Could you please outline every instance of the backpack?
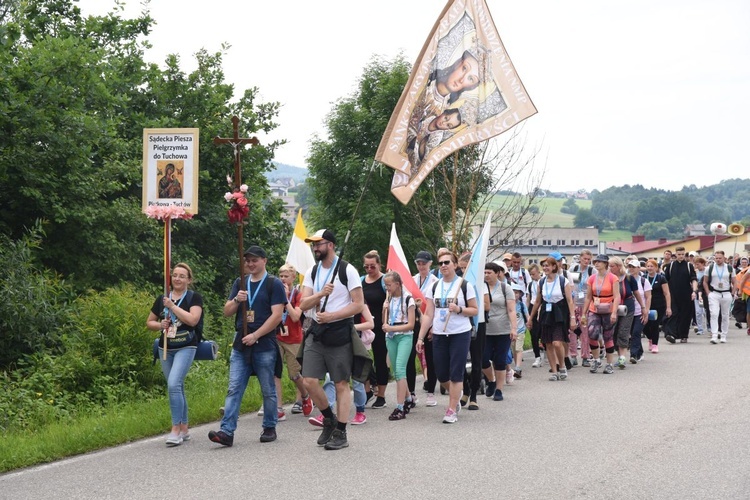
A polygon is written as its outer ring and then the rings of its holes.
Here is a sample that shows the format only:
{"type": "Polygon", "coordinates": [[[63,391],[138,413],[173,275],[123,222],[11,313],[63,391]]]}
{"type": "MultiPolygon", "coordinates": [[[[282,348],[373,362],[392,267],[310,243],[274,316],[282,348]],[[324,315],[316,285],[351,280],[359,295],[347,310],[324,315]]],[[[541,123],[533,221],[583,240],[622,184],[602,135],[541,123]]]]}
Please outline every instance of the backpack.
{"type": "MultiPolygon", "coordinates": [[[[460,286],[461,291],[463,294],[465,303],[467,302],[466,295],[468,282],[464,279],[462,277],[462,282],[460,286]]],[[[434,298],[435,293],[439,280],[433,284],[432,292],[433,296],[433,300],[434,298]]]]}
{"type": "MultiPolygon", "coordinates": [[[[664,269],[665,277],[668,273],[667,281],[671,281],[671,273],[672,267],[675,261],[671,261],[668,266],[667,265],[664,269]]],[[[692,263],[688,262],[687,261],[688,270],[690,274],[693,274],[695,271],[692,263]]]]}
{"type": "MultiPolygon", "coordinates": [[[[193,329],[197,336],[199,342],[203,341],[204,317],[204,311],[202,311],[201,316],[197,324],[193,328],[193,329]]],[[[192,302],[193,292],[192,290],[187,290],[185,297],[188,301],[189,305],[192,302]]]]}
{"type": "MultiPolygon", "coordinates": [[[[381,286],[384,293],[386,292],[385,284],[384,283],[384,278],[383,280],[381,276],[381,286]]],[[[360,275],[360,280],[363,285],[365,281],[366,275],[362,275],[361,277],[360,275]]]]}
{"type": "MultiPolygon", "coordinates": [[[[338,266],[339,264],[339,269],[338,273],[340,282],[346,287],[348,288],[348,279],[347,275],[346,270],[348,263],[342,259],[339,259],[338,266]]],[[[313,267],[311,271],[311,276],[313,283],[314,283],[318,267],[320,263],[318,261],[313,267]]]]}
{"type": "MultiPolygon", "coordinates": [[[[705,283],[707,283],[710,291],[715,291],[711,284],[712,273],[715,263],[711,263],[708,268],[706,274],[704,275],[705,283]]],[[[731,291],[731,279],[735,269],[731,266],[725,263],[725,264],[729,271],[729,277],[730,281],[729,285],[731,291]]]]}

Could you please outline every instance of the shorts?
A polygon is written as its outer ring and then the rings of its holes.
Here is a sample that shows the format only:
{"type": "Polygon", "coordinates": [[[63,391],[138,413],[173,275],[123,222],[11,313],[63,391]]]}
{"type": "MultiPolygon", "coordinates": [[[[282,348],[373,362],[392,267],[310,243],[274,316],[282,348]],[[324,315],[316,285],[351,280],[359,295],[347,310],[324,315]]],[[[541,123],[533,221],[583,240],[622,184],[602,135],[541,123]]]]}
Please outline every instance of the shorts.
{"type": "Polygon", "coordinates": [[[298,354],[301,344],[291,344],[280,341],[278,341],[282,357],[287,366],[288,375],[291,380],[295,380],[299,377],[301,368],[296,359],[296,355],[298,354]]]}
{"type": "Polygon", "coordinates": [[[336,347],[324,346],[322,343],[315,341],[312,335],[308,335],[305,341],[303,363],[301,372],[303,377],[308,378],[316,378],[320,380],[324,379],[329,372],[331,380],[335,383],[350,380],[352,372],[353,358],[353,348],[351,343],[336,347]]]}
{"type": "Polygon", "coordinates": [[[506,369],[508,354],[511,344],[510,335],[491,335],[486,337],[486,342],[482,362],[482,368],[486,369],[493,365],[496,371],[503,371],[506,369]]]}
{"type": "Polygon", "coordinates": [[[277,342],[276,350],[277,348],[277,354],[274,367],[274,378],[281,379],[283,375],[283,368],[282,351],[280,347],[277,342]]]}
{"type": "Polygon", "coordinates": [[[463,382],[466,365],[471,339],[471,330],[462,333],[446,335],[433,333],[433,358],[435,366],[435,371],[439,382],[463,382]]]}
{"type": "Polygon", "coordinates": [[[523,352],[524,348],[525,337],[525,333],[526,332],[517,334],[516,340],[513,343],[512,348],[514,353],[523,352]]]}

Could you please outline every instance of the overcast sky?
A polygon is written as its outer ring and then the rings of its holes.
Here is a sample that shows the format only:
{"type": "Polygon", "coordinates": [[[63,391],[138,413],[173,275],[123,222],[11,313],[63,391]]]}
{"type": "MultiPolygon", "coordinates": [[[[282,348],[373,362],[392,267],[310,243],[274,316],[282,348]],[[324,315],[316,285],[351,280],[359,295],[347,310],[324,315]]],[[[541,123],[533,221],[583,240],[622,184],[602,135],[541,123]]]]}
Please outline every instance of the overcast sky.
{"type": "MultiPolygon", "coordinates": [[[[516,68],[539,112],[523,123],[528,149],[539,148],[538,166],[547,166],[544,187],[555,190],[602,189],[613,185],[634,184],[673,190],[692,183],[701,186],[729,178],[748,177],[750,94],[750,2],[743,0],[631,0],[627,2],[586,0],[487,0],[498,30],[516,68]]],[[[352,93],[363,68],[375,54],[391,60],[401,51],[412,64],[446,2],[442,0],[381,0],[374,2],[327,0],[312,2],[303,0],[241,1],[154,0],[147,6],[157,23],[149,39],[153,47],[146,55],[149,60],[162,64],[167,53],[179,53],[184,71],[194,69],[193,54],[200,48],[218,52],[223,41],[232,45],[224,60],[225,79],[234,84],[237,96],[245,89],[257,85],[264,101],[281,101],[280,126],[272,136],[258,135],[261,141],[284,138],[290,142],[277,151],[276,161],[305,168],[311,136],[325,133],[323,122],[335,101],[352,93]]],[[[84,14],[105,14],[115,3],[109,0],[83,0],[79,2],[84,14]]],[[[133,17],[143,8],[139,1],[129,0],[124,16],[133,17]]]]}

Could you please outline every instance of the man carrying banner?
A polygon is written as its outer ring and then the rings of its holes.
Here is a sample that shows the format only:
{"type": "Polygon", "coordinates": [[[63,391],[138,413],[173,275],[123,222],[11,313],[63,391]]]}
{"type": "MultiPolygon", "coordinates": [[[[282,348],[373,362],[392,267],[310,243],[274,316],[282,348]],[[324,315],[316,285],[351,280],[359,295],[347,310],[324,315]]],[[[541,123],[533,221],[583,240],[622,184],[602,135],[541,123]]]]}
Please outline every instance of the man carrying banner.
{"type": "Polygon", "coordinates": [[[314,255],[318,262],[310,272],[305,276],[300,307],[304,312],[313,309],[312,323],[304,340],[302,371],[305,386],[323,416],[323,430],[317,441],[318,445],[323,446],[328,450],[337,450],[348,446],[346,429],[351,403],[349,380],[352,374],[353,352],[351,333],[353,329],[353,316],[362,311],[364,300],[361,283],[356,268],[335,256],[336,237],[330,230],[324,229],[305,239],[306,243],[312,243],[314,255]],[[335,416],[319,381],[325,379],[327,372],[336,388],[337,413],[335,416]]]}

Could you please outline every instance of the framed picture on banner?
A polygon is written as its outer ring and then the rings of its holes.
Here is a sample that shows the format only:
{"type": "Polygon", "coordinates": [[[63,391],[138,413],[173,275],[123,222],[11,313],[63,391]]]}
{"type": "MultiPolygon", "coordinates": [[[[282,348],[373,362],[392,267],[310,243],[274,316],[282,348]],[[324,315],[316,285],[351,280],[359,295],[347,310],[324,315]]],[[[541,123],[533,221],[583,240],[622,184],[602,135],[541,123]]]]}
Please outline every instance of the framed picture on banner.
{"type": "Polygon", "coordinates": [[[199,128],[176,128],[172,129],[143,129],[143,185],[142,208],[144,213],[156,208],[165,210],[173,207],[181,209],[188,214],[194,215],[198,213],[199,159],[199,128]]]}

